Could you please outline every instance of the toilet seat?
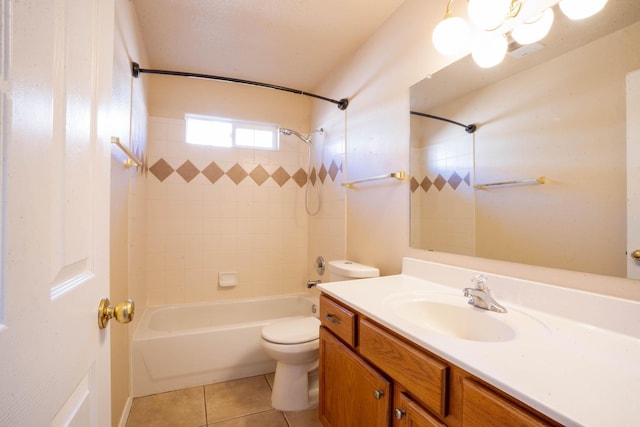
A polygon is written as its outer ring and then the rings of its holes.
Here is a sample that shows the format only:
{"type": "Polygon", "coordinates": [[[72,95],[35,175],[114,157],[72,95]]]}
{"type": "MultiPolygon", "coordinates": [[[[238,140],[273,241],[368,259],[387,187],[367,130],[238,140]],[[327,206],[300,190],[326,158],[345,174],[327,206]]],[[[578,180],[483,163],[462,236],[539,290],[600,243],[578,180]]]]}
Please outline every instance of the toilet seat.
{"type": "Polygon", "coordinates": [[[319,333],[320,321],[315,317],[310,316],[306,317],[297,317],[274,322],[262,328],[262,338],[272,343],[285,345],[298,344],[314,341],[319,339],[319,333]]]}

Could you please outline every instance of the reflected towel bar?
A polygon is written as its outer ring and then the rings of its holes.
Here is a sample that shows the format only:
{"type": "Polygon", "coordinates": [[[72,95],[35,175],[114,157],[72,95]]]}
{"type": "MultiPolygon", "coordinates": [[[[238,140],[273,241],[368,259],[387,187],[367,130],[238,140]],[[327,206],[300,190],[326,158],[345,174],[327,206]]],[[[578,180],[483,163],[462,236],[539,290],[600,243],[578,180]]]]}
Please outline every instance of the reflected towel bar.
{"type": "Polygon", "coordinates": [[[143,166],[143,162],[138,159],[136,155],[131,152],[128,148],[121,143],[118,137],[113,137],[112,135],[111,139],[111,143],[117,145],[128,157],[124,164],[125,168],[135,167],[139,167],[143,166]]]}
{"type": "Polygon", "coordinates": [[[376,176],[342,183],[341,185],[348,188],[355,188],[356,184],[367,182],[392,178],[399,180],[406,180],[406,171],[397,171],[399,172],[388,173],[390,174],[376,176]]]}
{"type": "Polygon", "coordinates": [[[516,180],[510,181],[499,182],[483,184],[478,184],[473,187],[479,189],[485,189],[488,187],[509,186],[516,185],[541,184],[545,184],[547,179],[543,176],[535,179],[516,180]]]}

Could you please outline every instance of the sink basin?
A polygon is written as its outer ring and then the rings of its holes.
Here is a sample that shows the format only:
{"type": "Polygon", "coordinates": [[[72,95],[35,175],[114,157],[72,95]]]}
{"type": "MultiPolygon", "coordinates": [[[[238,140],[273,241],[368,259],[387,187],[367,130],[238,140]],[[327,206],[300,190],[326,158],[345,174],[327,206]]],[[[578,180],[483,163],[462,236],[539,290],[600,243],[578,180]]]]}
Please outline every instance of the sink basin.
{"type": "Polygon", "coordinates": [[[512,340],[520,335],[540,332],[546,330],[545,326],[534,318],[510,308],[507,313],[497,313],[481,309],[468,304],[466,298],[460,295],[434,293],[427,295],[398,295],[387,300],[388,307],[392,310],[395,315],[420,328],[450,337],[464,340],[484,342],[503,342],[512,340]]]}
{"type": "MultiPolygon", "coordinates": [[[[408,321],[439,333],[467,340],[491,342],[508,341],[514,338],[516,334],[514,328],[488,313],[482,312],[478,309],[471,306],[461,306],[426,300],[416,300],[398,303],[395,307],[398,316],[408,321]]],[[[462,301],[466,303],[465,299],[461,297],[462,301]]]]}

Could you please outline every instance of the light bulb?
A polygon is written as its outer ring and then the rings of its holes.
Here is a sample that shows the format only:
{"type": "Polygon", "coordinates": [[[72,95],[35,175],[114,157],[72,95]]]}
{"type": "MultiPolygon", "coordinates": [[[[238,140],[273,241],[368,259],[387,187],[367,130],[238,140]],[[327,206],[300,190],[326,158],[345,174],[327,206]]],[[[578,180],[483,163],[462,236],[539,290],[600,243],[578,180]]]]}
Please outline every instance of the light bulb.
{"type": "Polygon", "coordinates": [[[608,0],[563,0],[559,2],[559,7],[566,16],[573,20],[578,20],[590,17],[602,10],[608,0]]]}
{"type": "Polygon", "coordinates": [[[478,43],[472,50],[472,57],[478,66],[485,68],[489,68],[501,63],[505,56],[507,51],[508,45],[507,38],[503,35],[493,38],[482,43],[478,43]]]}
{"type": "Polygon", "coordinates": [[[554,14],[552,9],[548,8],[539,14],[521,24],[514,29],[511,34],[514,40],[520,44],[523,45],[534,43],[545,37],[549,32],[554,20],[554,14]]]}
{"type": "Polygon", "coordinates": [[[511,4],[511,0],[469,0],[468,9],[468,15],[475,25],[485,30],[494,30],[501,26],[502,24],[507,18],[509,14],[511,4]]]}
{"type": "Polygon", "coordinates": [[[432,41],[436,49],[443,55],[450,55],[458,53],[465,47],[468,42],[469,34],[469,27],[465,20],[459,17],[447,17],[437,25],[432,34],[432,41]]]}

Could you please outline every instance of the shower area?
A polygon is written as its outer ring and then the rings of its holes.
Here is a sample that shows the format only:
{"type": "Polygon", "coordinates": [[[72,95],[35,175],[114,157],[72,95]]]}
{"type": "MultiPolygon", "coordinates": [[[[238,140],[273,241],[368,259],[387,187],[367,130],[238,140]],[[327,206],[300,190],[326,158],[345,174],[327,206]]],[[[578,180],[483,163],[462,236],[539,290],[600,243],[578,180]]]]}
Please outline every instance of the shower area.
{"type": "MultiPolygon", "coordinates": [[[[180,86],[183,96],[170,102],[149,105],[148,135],[147,214],[147,301],[149,305],[166,305],[285,294],[303,292],[311,270],[308,262],[310,215],[318,215],[324,185],[338,185],[342,178],[339,167],[325,165],[322,158],[325,132],[320,129],[306,135],[294,129],[308,129],[308,100],[287,96],[274,108],[274,99],[284,96],[266,90],[267,97],[253,99],[245,105],[265,104],[267,112],[206,111],[197,108],[203,99],[214,105],[221,92],[244,92],[247,88],[209,82],[167,78],[170,82],[161,83],[180,86]],[[277,151],[248,148],[229,148],[186,144],[184,115],[193,113],[282,125],[279,131],[279,146],[277,151]],[[202,96],[203,91],[214,93],[218,96],[202,96]],[[167,104],[174,111],[166,111],[167,104]]],[[[157,81],[167,79],[156,76],[150,83],[152,94],[157,81]]],[[[248,88],[249,92],[265,92],[261,89],[248,88]]]]}

